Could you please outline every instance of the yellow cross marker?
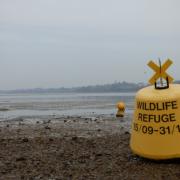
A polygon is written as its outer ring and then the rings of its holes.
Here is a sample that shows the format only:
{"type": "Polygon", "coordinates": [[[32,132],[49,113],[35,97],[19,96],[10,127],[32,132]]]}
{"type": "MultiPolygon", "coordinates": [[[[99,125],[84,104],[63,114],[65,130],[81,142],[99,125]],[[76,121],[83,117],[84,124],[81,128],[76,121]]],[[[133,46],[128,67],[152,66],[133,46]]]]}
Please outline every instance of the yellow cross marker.
{"type": "Polygon", "coordinates": [[[162,67],[157,65],[152,61],[151,60],[148,64],[149,67],[153,69],[156,73],[149,81],[150,84],[155,84],[156,81],[160,78],[166,79],[168,76],[169,83],[173,82],[174,79],[168,74],[167,75],[166,71],[173,63],[169,58],[162,66],[162,67]]]}

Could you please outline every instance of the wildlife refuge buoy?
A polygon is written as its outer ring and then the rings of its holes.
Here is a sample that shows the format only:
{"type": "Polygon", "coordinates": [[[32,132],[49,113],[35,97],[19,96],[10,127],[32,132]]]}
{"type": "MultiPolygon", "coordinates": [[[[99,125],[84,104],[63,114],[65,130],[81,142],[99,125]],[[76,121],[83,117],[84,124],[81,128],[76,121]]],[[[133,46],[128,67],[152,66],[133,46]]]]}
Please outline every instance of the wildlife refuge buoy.
{"type": "Polygon", "coordinates": [[[130,146],[133,152],[138,155],[146,158],[158,160],[165,159],[180,158],[180,84],[172,84],[173,80],[171,76],[166,73],[166,71],[172,63],[172,61],[168,59],[163,65],[157,65],[151,60],[148,65],[155,71],[155,75],[148,82],[152,85],[142,89],[137,92],[135,100],[135,107],[131,133],[130,146]]]}

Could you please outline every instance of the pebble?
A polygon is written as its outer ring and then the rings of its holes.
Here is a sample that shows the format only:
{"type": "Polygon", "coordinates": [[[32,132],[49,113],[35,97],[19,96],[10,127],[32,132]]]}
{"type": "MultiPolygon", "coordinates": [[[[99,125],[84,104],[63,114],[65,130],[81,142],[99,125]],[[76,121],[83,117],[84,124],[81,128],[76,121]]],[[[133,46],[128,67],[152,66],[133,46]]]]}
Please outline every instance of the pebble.
{"type": "Polygon", "coordinates": [[[47,124],[51,122],[51,120],[46,120],[48,121],[43,121],[43,124],[47,124]]]}
{"type": "Polygon", "coordinates": [[[75,136],[73,137],[72,138],[73,142],[74,141],[78,140],[78,138],[79,137],[75,136]]]}
{"type": "Polygon", "coordinates": [[[127,134],[125,135],[129,134],[131,134],[127,131],[123,134],[127,134]]]}
{"type": "Polygon", "coordinates": [[[97,119],[94,117],[90,119],[92,120],[90,121],[95,121],[97,119]]]}
{"type": "Polygon", "coordinates": [[[49,138],[50,143],[51,142],[55,140],[53,138],[49,138]]]}
{"type": "Polygon", "coordinates": [[[45,129],[50,130],[51,128],[49,126],[45,126],[45,129]]]}
{"type": "Polygon", "coordinates": [[[21,141],[25,142],[29,142],[29,139],[27,138],[23,138],[23,140],[21,141]]]}
{"type": "Polygon", "coordinates": [[[17,161],[25,161],[27,159],[23,157],[20,157],[15,160],[17,161]]]}

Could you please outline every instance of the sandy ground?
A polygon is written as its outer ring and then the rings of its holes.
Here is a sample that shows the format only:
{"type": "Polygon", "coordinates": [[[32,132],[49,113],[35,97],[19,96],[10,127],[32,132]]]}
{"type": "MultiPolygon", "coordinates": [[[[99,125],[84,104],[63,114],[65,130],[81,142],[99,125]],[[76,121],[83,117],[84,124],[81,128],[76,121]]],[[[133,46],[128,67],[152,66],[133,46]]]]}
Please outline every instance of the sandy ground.
{"type": "Polygon", "coordinates": [[[0,179],[4,180],[13,179],[58,179],[76,179],[80,180],[89,179],[122,179],[153,180],[155,179],[170,180],[180,179],[180,160],[163,161],[157,162],[143,159],[132,154],[129,145],[129,140],[130,136],[129,129],[129,123],[132,115],[128,115],[124,118],[118,119],[112,117],[99,116],[95,117],[72,117],[68,116],[60,117],[52,117],[42,120],[35,119],[32,121],[21,118],[18,118],[11,121],[0,122],[0,179]]]}

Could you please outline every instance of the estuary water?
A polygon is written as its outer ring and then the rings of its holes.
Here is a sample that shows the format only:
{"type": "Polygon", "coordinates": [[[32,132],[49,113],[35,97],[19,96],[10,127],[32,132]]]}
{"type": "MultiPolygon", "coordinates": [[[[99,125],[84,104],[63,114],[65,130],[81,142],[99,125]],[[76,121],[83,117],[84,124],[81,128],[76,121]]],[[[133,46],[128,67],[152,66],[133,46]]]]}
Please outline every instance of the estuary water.
{"type": "Polygon", "coordinates": [[[0,94],[0,120],[6,120],[19,117],[24,117],[57,116],[69,116],[86,115],[90,116],[95,115],[114,115],[117,111],[116,106],[117,102],[121,101],[125,102],[126,106],[126,113],[132,113],[134,106],[134,101],[135,93],[66,93],[41,93],[43,94],[37,93],[25,93],[23,94],[0,94]]]}

